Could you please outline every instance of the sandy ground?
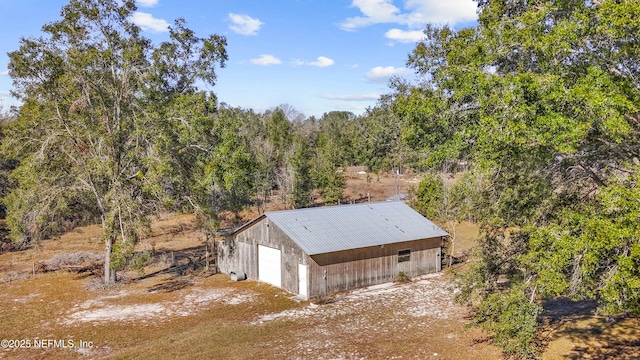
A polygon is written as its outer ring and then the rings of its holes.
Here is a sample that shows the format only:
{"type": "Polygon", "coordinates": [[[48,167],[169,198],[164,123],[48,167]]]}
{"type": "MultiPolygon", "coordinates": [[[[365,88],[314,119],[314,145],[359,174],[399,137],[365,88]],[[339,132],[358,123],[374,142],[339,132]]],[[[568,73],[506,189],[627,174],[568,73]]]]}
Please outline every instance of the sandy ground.
{"type": "MultiPolygon", "coordinates": [[[[424,339],[425,348],[418,350],[417,358],[461,359],[474,352],[474,347],[483,354],[491,353],[499,358],[499,352],[485,344],[472,342],[474,335],[468,334],[464,327],[466,309],[455,304],[453,300],[457,290],[451,281],[451,277],[441,273],[422,276],[409,283],[387,283],[338,294],[323,303],[307,301],[286,310],[252,315],[241,320],[244,326],[263,331],[283,331],[282,339],[268,344],[272,351],[288,359],[306,358],[323,359],[353,359],[390,358],[393,348],[398,342],[398,335],[405,333],[414,338],[408,339],[407,344],[416,344],[416,339],[424,339]],[[446,353],[461,344],[461,353],[446,353]],[[439,343],[433,341],[433,331],[438,331],[439,343]],[[288,329],[296,329],[294,334],[288,334],[288,329]]],[[[102,294],[74,305],[59,320],[59,326],[77,326],[84,323],[99,326],[119,323],[134,326],[158,325],[182,317],[197,316],[203,312],[222,311],[229,306],[248,306],[260,297],[264,300],[269,300],[254,287],[236,287],[233,281],[218,287],[203,286],[196,282],[190,286],[173,292],[172,301],[154,302],[139,301],[146,290],[127,289],[102,294]]],[[[280,292],[274,296],[289,297],[291,302],[295,301],[291,294],[280,292]]],[[[37,296],[28,298],[15,301],[37,301],[37,296]]]]}
{"type": "MultiPolygon", "coordinates": [[[[410,283],[386,283],[339,294],[332,298],[325,304],[310,302],[303,308],[262,315],[251,321],[250,325],[257,325],[272,321],[303,319],[311,321],[347,316],[362,312],[373,314],[381,307],[393,308],[393,315],[398,318],[408,316],[416,318],[435,319],[445,319],[456,318],[457,314],[464,313],[464,309],[454,303],[453,298],[457,290],[451,283],[442,280],[443,275],[440,273],[423,276],[410,283]]],[[[119,303],[134,295],[140,295],[143,291],[123,290],[108,294],[102,294],[78,304],[69,309],[66,316],[61,320],[62,324],[69,325],[85,322],[137,322],[160,321],[176,316],[189,316],[205,309],[204,305],[216,304],[237,305],[251,301],[258,295],[249,289],[236,289],[229,287],[203,289],[196,286],[182,291],[176,300],[166,303],[143,303],[123,305],[119,303]]],[[[13,300],[19,303],[26,303],[37,298],[38,294],[32,294],[26,297],[13,300]]],[[[353,331],[358,331],[358,325],[367,326],[366,322],[361,322],[359,318],[354,322],[353,331]]]]}
{"type": "MultiPolygon", "coordinates": [[[[470,356],[476,348],[486,356],[488,350],[485,344],[468,342],[468,334],[462,327],[467,310],[454,303],[453,298],[458,290],[452,285],[450,277],[440,274],[433,274],[416,279],[410,283],[388,283],[356,290],[336,296],[332,302],[321,305],[310,303],[304,308],[268,314],[258,317],[252,324],[263,326],[275,322],[299,321],[305,323],[306,327],[299,334],[301,340],[293,346],[288,342],[277,347],[285,358],[297,358],[304,354],[301,358],[334,359],[405,358],[401,355],[393,356],[393,349],[402,346],[402,340],[397,339],[399,333],[405,333],[409,337],[416,337],[406,341],[414,347],[424,344],[423,348],[416,347],[413,358],[461,359],[470,356]],[[465,354],[451,351],[455,343],[465,354]],[[432,336],[435,329],[442,333],[432,336]],[[380,342],[388,342],[385,348],[380,342]]],[[[499,352],[493,352],[494,358],[500,358],[499,352]]]]}
{"type": "Polygon", "coordinates": [[[424,317],[438,319],[454,318],[462,309],[455,305],[452,299],[457,291],[454,286],[441,281],[441,274],[432,274],[419,278],[416,282],[403,284],[387,283],[356,290],[338,295],[328,304],[319,305],[312,302],[305,308],[263,315],[253,323],[258,324],[279,319],[293,319],[302,318],[308,321],[350,315],[357,312],[372,312],[382,306],[403,304],[400,308],[394,311],[394,316],[401,316],[424,317]]]}
{"type": "Polygon", "coordinates": [[[206,305],[218,303],[219,304],[236,305],[250,301],[254,298],[255,294],[247,290],[239,291],[232,288],[223,287],[210,289],[194,288],[181,292],[178,299],[170,302],[156,303],[145,303],[122,305],[117,303],[133,295],[138,295],[143,292],[136,292],[123,290],[115,294],[98,296],[94,299],[87,300],[71,308],[68,312],[66,317],[61,320],[62,325],[71,325],[86,322],[102,322],[157,323],[178,316],[187,316],[194,315],[206,308],[206,305]]]}

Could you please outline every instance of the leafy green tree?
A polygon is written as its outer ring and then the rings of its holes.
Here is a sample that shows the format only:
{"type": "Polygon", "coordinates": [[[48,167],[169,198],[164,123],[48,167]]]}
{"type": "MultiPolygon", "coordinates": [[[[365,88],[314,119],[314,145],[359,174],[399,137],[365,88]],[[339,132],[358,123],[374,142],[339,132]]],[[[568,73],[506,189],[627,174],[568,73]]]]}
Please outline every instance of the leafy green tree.
{"type": "Polygon", "coordinates": [[[405,142],[402,140],[401,131],[403,127],[398,117],[391,107],[389,101],[383,98],[375,107],[369,109],[362,115],[355,118],[351,123],[351,128],[346,129],[351,140],[351,150],[353,154],[354,165],[364,165],[374,172],[391,169],[393,167],[403,167],[409,165],[415,165],[409,163],[406,155],[409,149],[405,142]]]}
{"type": "Polygon", "coordinates": [[[299,136],[295,138],[294,145],[294,151],[290,160],[293,171],[293,185],[292,202],[295,208],[302,208],[312,204],[311,192],[313,189],[313,184],[311,174],[311,160],[312,154],[307,141],[305,138],[299,136]]]}
{"type": "Polygon", "coordinates": [[[452,266],[455,255],[455,248],[457,237],[457,227],[460,222],[471,218],[471,215],[475,213],[474,201],[477,197],[474,191],[474,185],[473,178],[468,172],[455,181],[444,181],[443,176],[450,176],[447,174],[439,174],[427,173],[418,186],[413,204],[414,208],[429,219],[437,220],[447,231],[449,235],[443,247],[443,252],[449,256],[449,266],[452,266]]]}
{"type": "Polygon", "coordinates": [[[240,129],[244,112],[238,109],[221,109],[216,127],[218,140],[212,151],[211,156],[205,163],[205,172],[207,184],[210,193],[214,194],[211,200],[214,213],[226,209],[232,210],[235,214],[237,220],[239,220],[239,212],[249,203],[249,199],[253,195],[255,188],[254,176],[256,168],[256,162],[247,144],[247,139],[240,136],[240,129]]]}
{"type": "Polygon", "coordinates": [[[226,59],[226,38],[215,35],[200,39],[179,19],[170,30],[170,40],[155,46],[140,34],[141,30],[129,20],[136,8],[133,0],[71,0],[61,11],[62,18],[43,27],[44,36],[37,38],[22,38],[19,49],[9,54],[9,73],[13,80],[15,93],[24,103],[18,119],[7,127],[3,153],[20,161],[20,166],[11,174],[18,187],[6,197],[8,220],[14,239],[28,243],[60,231],[60,220],[79,212],[102,224],[105,247],[104,281],[109,284],[116,279],[115,270],[130,256],[133,246],[148,227],[147,217],[161,206],[165,188],[180,195],[171,180],[159,175],[170,163],[161,159],[171,150],[180,151],[167,134],[191,127],[189,115],[179,118],[166,116],[174,105],[179,106],[192,96],[198,97],[197,81],[214,84],[216,66],[223,66],[226,59]]]}
{"type": "MultiPolygon", "coordinates": [[[[0,201],[5,197],[14,186],[14,184],[9,179],[9,175],[18,165],[18,160],[1,157],[0,160],[0,201]]],[[[7,124],[12,121],[15,120],[13,115],[0,104],[0,142],[4,137],[4,129],[7,124]]],[[[6,215],[6,208],[4,203],[0,202],[0,218],[4,219],[6,215]]]]}
{"type": "Polygon", "coordinates": [[[312,174],[313,178],[313,182],[320,191],[322,195],[324,202],[330,204],[338,204],[342,196],[342,194],[346,184],[342,170],[339,165],[337,156],[330,148],[318,148],[315,155],[315,159],[312,174]]]}
{"type": "Polygon", "coordinates": [[[278,164],[279,151],[270,140],[267,130],[267,126],[271,120],[271,112],[260,113],[256,113],[249,109],[233,108],[222,102],[221,107],[228,110],[227,112],[237,119],[233,126],[236,132],[237,140],[245,145],[245,150],[249,151],[254,165],[253,174],[251,178],[253,182],[253,188],[255,192],[255,203],[259,212],[264,212],[266,203],[275,185],[275,175],[278,164]]]}
{"type": "MultiPolygon", "coordinates": [[[[492,330],[507,329],[517,321],[534,329],[537,311],[525,311],[516,316],[506,316],[513,305],[527,301],[533,305],[545,297],[597,298],[605,311],[637,313],[637,298],[632,295],[636,283],[624,279],[637,279],[638,254],[633,251],[634,225],[613,220],[614,215],[634,214],[631,202],[618,201],[619,208],[611,207],[613,194],[628,194],[632,199],[638,169],[634,164],[640,156],[638,109],[640,102],[640,68],[636,65],[639,54],[640,7],[636,1],[605,2],[549,1],[479,1],[479,23],[477,27],[454,30],[447,27],[427,26],[425,40],[419,43],[409,57],[408,65],[424,76],[417,86],[397,84],[395,110],[407,126],[405,139],[430,155],[428,163],[437,168],[444,162],[468,160],[472,163],[477,214],[488,233],[479,254],[480,264],[470,276],[465,292],[479,302],[479,323],[490,324],[492,330]],[[498,275],[508,275],[512,288],[500,297],[501,306],[489,306],[496,301],[498,275]]],[[[507,351],[530,357],[532,335],[512,338],[520,345],[504,344],[507,351]]],[[[531,334],[530,329],[519,329],[524,334],[531,334]]]]}
{"type": "Polygon", "coordinates": [[[541,306],[531,301],[526,295],[522,285],[518,285],[507,292],[498,292],[490,294],[487,298],[479,307],[474,322],[486,330],[495,334],[494,343],[502,348],[506,353],[517,354],[522,357],[529,358],[536,355],[537,351],[535,343],[537,323],[536,317],[542,310],[541,306]]]}
{"type": "Polygon", "coordinates": [[[292,137],[291,124],[287,118],[283,110],[277,108],[270,116],[267,122],[266,129],[269,140],[278,151],[280,158],[283,156],[284,152],[288,150],[292,142],[292,137]]]}
{"type": "Polygon", "coordinates": [[[332,161],[339,165],[348,164],[353,164],[354,160],[352,148],[352,140],[353,132],[351,131],[353,122],[355,116],[353,113],[344,111],[333,111],[324,114],[320,120],[319,129],[319,136],[317,146],[319,148],[323,148],[327,150],[331,149],[332,155],[332,161]]]}
{"type": "Polygon", "coordinates": [[[444,215],[445,209],[445,185],[440,176],[432,174],[427,174],[419,183],[416,193],[416,199],[414,203],[416,210],[425,216],[430,219],[439,219],[444,215]]]}
{"type": "Polygon", "coordinates": [[[343,174],[344,167],[349,163],[353,163],[348,130],[351,126],[354,115],[349,112],[335,112],[325,113],[319,122],[319,130],[312,170],[313,183],[321,191],[324,203],[337,204],[341,198],[346,184],[343,174]]]}
{"type": "Polygon", "coordinates": [[[264,170],[270,171],[269,178],[273,180],[273,184],[277,186],[285,208],[293,188],[293,171],[289,163],[290,152],[292,143],[292,126],[282,108],[277,108],[269,113],[266,124],[267,144],[267,149],[273,150],[273,158],[268,160],[272,160],[273,168],[264,170]]]}
{"type": "Polygon", "coordinates": [[[211,178],[206,172],[207,164],[220,140],[216,130],[218,106],[215,95],[201,92],[174,95],[170,106],[164,106],[159,110],[158,121],[166,120],[163,125],[165,130],[154,137],[154,150],[163,156],[155,157],[149,164],[149,169],[145,175],[152,186],[153,192],[164,208],[194,212],[201,228],[215,230],[218,226],[217,210],[212,200],[215,195],[210,182],[211,178]]]}
{"type": "Polygon", "coordinates": [[[277,167],[275,149],[269,141],[264,138],[255,137],[251,144],[256,162],[256,171],[255,175],[258,207],[263,213],[266,207],[266,203],[275,185],[275,175],[277,167]]]}

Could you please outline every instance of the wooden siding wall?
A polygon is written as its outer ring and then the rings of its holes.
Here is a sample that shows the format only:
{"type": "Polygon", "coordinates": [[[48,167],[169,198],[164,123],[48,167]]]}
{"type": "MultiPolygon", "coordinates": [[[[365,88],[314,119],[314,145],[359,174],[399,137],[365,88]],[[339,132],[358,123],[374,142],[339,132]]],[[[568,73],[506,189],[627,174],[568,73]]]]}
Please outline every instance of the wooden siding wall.
{"type": "Polygon", "coordinates": [[[408,276],[412,277],[441,271],[441,238],[435,238],[427,239],[365,248],[317,255],[312,255],[309,270],[309,298],[318,297],[326,294],[379,284],[392,281],[401,270],[408,276]],[[411,249],[410,261],[398,263],[398,251],[411,249]]]}
{"type": "Polygon", "coordinates": [[[269,222],[268,218],[264,218],[239,233],[234,237],[228,237],[218,245],[218,264],[220,272],[228,274],[232,271],[237,270],[245,272],[250,279],[258,279],[258,244],[281,250],[282,259],[281,268],[282,289],[295,294],[299,293],[298,284],[298,264],[308,265],[308,256],[280,229],[274,224],[269,222]]]}
{"type": "Polygon", "coordinates": [[[337,252],[308,256],[280,229],[265,217],[234,236],[228,237],[218,244],[218,266],[220,272],[228,274],[232,271],[244,271],[250,279],[258,279],[258,244],[280,249],[282,258],[281,269],[282,289],[298,295],[298,264],[308,265],[308,297],[313,298],[336,292],[374,285],[392,281],[400,271],[411,277],[437,272],[441,270],[441,238],[434,238],[337,252]],[[407,249],[411,250],[410,261],[398,263],[398,251],[407,249]]]}

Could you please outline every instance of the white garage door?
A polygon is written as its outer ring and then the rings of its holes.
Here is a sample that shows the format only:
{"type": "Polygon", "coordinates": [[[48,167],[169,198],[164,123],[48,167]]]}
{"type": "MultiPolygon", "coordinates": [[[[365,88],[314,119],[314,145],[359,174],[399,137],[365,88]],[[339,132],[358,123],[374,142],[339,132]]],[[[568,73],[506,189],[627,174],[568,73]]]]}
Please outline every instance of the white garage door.
{"type": "Polygon", "coordinates": [[[258,246],[258,278],[260,280],[278,287],[281,287],[281,250],[259,245],[258,246]]]}

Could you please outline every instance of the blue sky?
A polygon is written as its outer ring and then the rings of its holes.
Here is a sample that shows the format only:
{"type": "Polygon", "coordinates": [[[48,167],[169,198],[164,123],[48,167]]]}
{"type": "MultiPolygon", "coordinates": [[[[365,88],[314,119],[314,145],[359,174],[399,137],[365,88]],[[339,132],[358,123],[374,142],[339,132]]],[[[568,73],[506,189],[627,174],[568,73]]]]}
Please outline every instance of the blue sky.
{"type": "MultiPolygon", "coordinates": [[[[321,116],[325,111],[344,110],[359,114],[375,104],[379,95],[389,92],[388,81],[393,74],[411,78],[412,73],[404,67],[407,56],[421,36],[426,23],[448,24],[457,28],[474,24],[476,20],[476,4],[471,0],[284,0],[275,1],[255,0],[137,0],[138,10],[132,20],[144,29],[146,37],[158,42],[167,39],[167,27],[178,17],[185,18],[188,26],[200,36],[216,33],[227,37],[229,60],[225,68],[219,70],[217,84],[210,89],[218,95],[219,100],[234,106],[253,109],[258,112],[286,103],[308,116],[321,116]]],[[[42,25],[58,19],[60,10],[67,0],[0,0],[0,102],[6,107],[19,104],[8,93],[11,88],[11,80],[7,73],[8,58],[6,53],[18,49],[20,37],[38,36],[42,25]]]]}

